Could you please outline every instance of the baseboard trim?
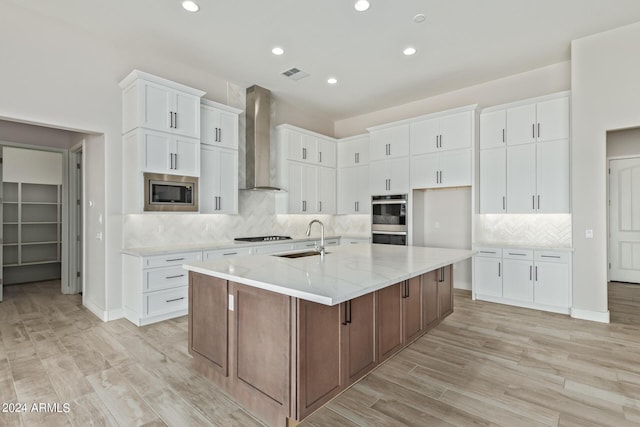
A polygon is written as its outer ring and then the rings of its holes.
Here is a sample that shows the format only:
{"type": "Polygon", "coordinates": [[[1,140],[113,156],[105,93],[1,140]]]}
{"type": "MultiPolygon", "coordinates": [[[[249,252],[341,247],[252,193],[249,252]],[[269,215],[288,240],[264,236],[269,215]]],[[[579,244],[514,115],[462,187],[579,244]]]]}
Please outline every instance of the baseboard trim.
{"type": "Polygon", "coordinates": [[[84,306],[97,317],[105,323],[108,319],[108,312],[107,312],[93,303],[87,300],[83,301],[83,306],[84,306]]]}
{"type": "Polygon", "coordinates": [[[124,314],[124,310],[122,309],[116,309],[108,311],[107,316],[108,314],[108,321],[110,321],[120,319],[125,317],[124,314]]]}
{"type": "Polygon", "coordinates": [[[571,311],[571,317],[577,319],[586,320],[603,323],[610,323],[610,313],[608,310],[605,312],[599,312],[595,311],[572,308],[571,311]]]}

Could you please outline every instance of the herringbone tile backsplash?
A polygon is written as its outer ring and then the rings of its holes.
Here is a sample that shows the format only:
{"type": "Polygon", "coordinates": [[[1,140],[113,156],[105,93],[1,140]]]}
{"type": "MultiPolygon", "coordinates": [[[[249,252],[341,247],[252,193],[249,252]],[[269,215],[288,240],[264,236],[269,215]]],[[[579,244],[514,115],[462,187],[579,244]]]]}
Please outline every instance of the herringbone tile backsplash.
{"type": "Polygon", "coordinates": [[[520,214],[488,215],[476,215],[476,243],[534,246],[570,248],[572,244],[571,237],[571,214],[520,214]]]}

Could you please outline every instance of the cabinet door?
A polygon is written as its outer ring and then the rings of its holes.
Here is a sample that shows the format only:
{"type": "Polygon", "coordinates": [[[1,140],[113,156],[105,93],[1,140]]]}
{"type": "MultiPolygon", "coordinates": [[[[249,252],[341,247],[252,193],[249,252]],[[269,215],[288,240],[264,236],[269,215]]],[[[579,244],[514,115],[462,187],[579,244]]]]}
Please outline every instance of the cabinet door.
{"type": "Polygon", "coordinates": [[[536,175],[536,144],[528,144],[515,147],[507,147],[507,213],[535,213],[536,175]]]}
{"type": "Polygon", "coordinates": [[[401,348],[403,344],[402,326],[403,322],[402,315],[402,303],[403,287],[404,283],[400,283],[384,288],[376,292],[377,302],[377,313],[376,320],[378,332],[378,349],[379,361],[383,361],[401,348]]]}
{"type": "Polygon", "coordinates": [[[471,118],[472,112],[469,111],[440,118],[440,150],[452,150],[466,148],[471,148],[472,130],[472,123],[471,118]]]}
{"type": "Polygon", "coordinates": [[[438,302],[439,307],[438,311],[439,315],[439,321],[453,312],[453,288],[452,265],[440,268],[440,278],[438,284],[438,302]]]}
{"type": "Polygon", "coordinates": [[[410,124],[410,147],[411,155],[430,153],[438,151],[440,128],[438,119],[430,119],[410,124]]]}
{"type": "Polygon", "coordinates": [[[562,139],[569,139],[569,123],[569,97],[563,97],[542,102],[537,104],[537,126],[536,133],[538,142],[562,139]]]}
{"type": "Polygon", "coordinates": [[[421,275],[407,280],[404,285],[404,293],[402,302],[403,320],[404,344],[410,342],[421,335],[423,330],[422,311],[422,290],[421,275]]]}
{"type": "Polygon", "coordinates": [[[499,111],[483,112],[480,116],[480,148],[482,149],[504,147],[506,142],[506,110],[497,110],[499,111]]]}
{"type": "Polygon", "coordinates": [[[364,165],[355,168],[354,190],[355,200],[357,203],[355,207],[357,214],[369,214],[371,210],[371,206],[370,173],[370,169],[369,165],[364,165]]]}
{"type": "Polygon", "coordinates": [[[220,149],[203,144],[201,147],[201,174],[199,182],[199,209],[201,213],[217,213],[218,204],[216,198],[220,196],[221,177],[220,164],[220,149]]]}
{"type": "Polygon", "coordinates": [[[173,135],[161,132],[145,131],[140,131],[139,135],[141,147],[141,168],[143,172],[174,173],[172,169],[173,135]]]}
{"type": "Polygon", "coordinates": [[[201,143],[206,144],[217,145],[219,144],[218,140],[219,134],[218,135],[219,123],[219,110],[206,106],[201,106],[200,113],[200,120],[201,128],[200,135],[201,143]]]}
{"type": "Polygon", "coordinates": [[[179,136],[175,136],[174,163],[174,169],[172,173],[180,175],[193,176],[200,176],[200,140],[179,136]]]}
{"type": "Polygon", "coordinates": [[[411,156],[411,163],[410,171],[411,177],[411,188],[432,188],[437,187],[439,182],[440,160],[440,153],[434,153],[417,156],[411,156]]]}
{"type": "Polygon", "coordinates": [[[302,181],[303,187],[302,198],[303,204],[302,208],[304,213],[314,213],[318,212],[318,167],[307,165],[303,165],[302,170],[302,181]]]}
{"type": "Polygon", "coordinates": [[[336,145],[334,141],[325,140],[320,138],[317,141],[317,157],[316,161],[319,165],[329,167],[336,168],[336,145]]]}
{"type": "Polygon", "coordinates": [[[336,171],[334,168],[324,167],[317,167],[317,193],[318,197],[317,208],[318,213],[329,214],[336,214],[336,171]]]}
{"type": "Polygon", "coordinates": [[[377,363],[375,317],[375,293],[371,293],[346,302],[340,305],[342,318],[342,335],[341,350],[343,359],[343,384],[347,386],[353,383],[371,370],[377,363]]]}
{"type": "Polygon", "coordinates": [[[475,295],[483,295],[493,297],[503,297],[502,264],[501,258],[485,257],[474,256],[474,277],[473,284],[475,295]]]}
{"type": "Polygon", "coordinates": [[[534,291],[534,303],[541,304],[557,307],[566,308],[570,307],[569,298],[569,265],[565,263],[560,263],[536,261],[534,275],[535,280],[534,291]]]}
{"type": "Polygon", "coordinates": [[[223,147],[233,149],[238,149],[238,115],[224,111],[219,111],[219,119],[218,144],[223,147]]]}
{"type": "Polygon", "coordinates": [[[539,213],[570,213],[569,158],[569,140],[565,139],[546,142],[541,142],[536,145],[536,163],[537,195],[536,206],[539,213]]]}
{"type": "Polygon", "coordinates": [[[529,104],[507,109],[507,144],[512,145],[523,144],[535,142],[536,138],[536,104],[529,104]]]}
{"type": "Polygon", "coordinates": [[[384,161],[377,161],[370,164],[370,179],[371,195],[383,195],[389,193],[388,186],[388,181],[390,178],[390,168],[388,162],[384,161]]]}
{"type": "Polygon", "coordinates": [[[220,149],[220,169],[220,184],[218,208],[218,213],[230,214],[234,214],[238,212],[238,152],[235,150],[230,150],[220,149]]]}
{"type": "Polygon", "coordinates": [[[317,144],[317,140],[314,136],[294,130],[288,129],[286,130],[288,141],[289,159],[291,160],[309,163],[316,163],[317,144]]]}
{"type": "Polygon", "coordinates": [[[404,194],[408,193],[410,187],[409,158],[401,158],[399,159],[394,159],[388,160],[390,168],[390,175],[389,192],[392,194],[404,194]]]}
{"type": "Polygon", "coordinates": [[[165,131],[172,132],[172,119],[171,114],[175,95],[174,91],[163,86],[148,82],[142,82],[143,97],[142,106],[142,115],[141,126],[161,131],[165,131]]]}
{"type": "Polygon", "coordinates": [[[289,176],[288,179],[289,184],[288,193],[288,212],[292,214],[298,213],[302,213],[306,203],[303,203],[303,192],[305,191],[304,187],[303,178],[303,164],[298,162],[294,162],[288,161],[289,176]]]}
{"type": "Polygon", "coordinates": [[[361,165],[369,163],[369,153],[370,149],[369,144],[369,137],[367,135],[355,139],[347,141],[339,141],[337,144],[337,148],[338,158],[337,163],[340,167],[361,165]]]}
{"type": "Polygon", "coordinates": [[[506,213],[506,148],[500,148],[480,151],[480,213],[506,213]]]}
{"type": "Polygon", "coordinates": [[[303,418],[333,397],[343,389],[343,376],[341,372],[341,353],[340,349],[342,305],[330,306],[302,300],[298,300],[298,362],[297,366],[298,414],[297,420],[303,418]]]}
{"type": "Polygon", "coordinates": [[[439,186],[444,187],[467,186],[471,185],[471,149],[465,149],[463,150],[458,150],[442,152],[440,155],[440,182],[439,186]]]}
{"type": "Polygon", "coordinates": [[[212,362],[212,366],[224,376],[228,376],[228,281],[192,272],[189,277],[189,352],[199,354],[212,362]]]}
{"type": "Polygon", "coordinates": [[[381,160],[386,158],[401,157],[409,156],[409,125],[402,125],[376,131],[375,131],[370,134],[371,142],[371,151],[370,155],[372,160],[381,160]]]}
{"type": "Polygon", "coordinates": [[[200,98],[196,96],[180,92],[175,92],[174,121],[174,133],[193,138],[200,138],[200,98]]]}
{"type": "Polygon", "coordinates": [[[503,297],[512,300],[527,302],[533,302],[533,264],[531,260],[506,259],[506,257],[503,261],[504,269],[503,292],[503,297]]]}
{"type": "Polygon", "coordinates": [[[422,300],[423,298],[422,306],[423,326],[424,330],[428,330],[437,325],[439,321],[438,304],[438,290],[437,269],[436,271],[432,271],[422,275],[422,300]]]}
{"type": "MultiPolygon", "coordinates": [[[[337,172],[337,214],[351,214],[356,213],[356,199],[357,197],[355,193],[357,174],[358,168],[352,167],[345,167],[343,168],[339,168],[337,172]]],[[[369,178],[367,174],[367,183],[369,178]]]]}

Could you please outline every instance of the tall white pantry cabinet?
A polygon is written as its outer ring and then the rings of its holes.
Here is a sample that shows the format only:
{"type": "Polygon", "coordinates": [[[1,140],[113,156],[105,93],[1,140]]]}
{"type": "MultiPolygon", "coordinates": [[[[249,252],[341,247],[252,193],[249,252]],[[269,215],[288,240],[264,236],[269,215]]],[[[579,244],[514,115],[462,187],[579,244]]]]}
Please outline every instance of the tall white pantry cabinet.
{"type": "MultiPolygon", "coordinates": [[[[479,182],[479,214],[570,214],[570,92],[567,91],[489,108],[482,110],[480,117],[479,182]]],[[[484,242],[477,242],[473,245],[478,252],[474,257],[473,297],[479,299],[569,314],[571,307],[571,248],[516,247],[505,244],[488,245],[484,242]]]]}

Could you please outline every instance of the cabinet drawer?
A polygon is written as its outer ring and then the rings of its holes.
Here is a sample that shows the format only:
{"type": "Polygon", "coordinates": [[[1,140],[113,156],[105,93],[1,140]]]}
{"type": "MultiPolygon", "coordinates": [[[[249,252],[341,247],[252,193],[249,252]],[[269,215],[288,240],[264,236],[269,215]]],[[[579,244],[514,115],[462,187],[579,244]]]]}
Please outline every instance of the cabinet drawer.
{"type": "Polygon", "coordinates": [[[562,263],[569,263],[569,252],[543,251],[535,251],[535,261],[553,262],[562,263]]]}
{"type": "Polygon", "coordinates": [[[143,311],[145,316],[155,316],[181,310],[187,310],[188,306],[188,286],[184,286],[179,288],[145,294],[143,299],[144,303],[143,311]]]}
{"type": "Polygon", "coordinates": [[[254,251],[255,255],[268,254],[283,252],[294,250],[294,244],[278,244],[261,246],[255,247],[254,251]]]}
{"type": "Polygon", "coordinates": [[[479,257],[501,258],[502,258],[502,248],[484,247],[480,247],[476,248],[477,254],[474,256],[479,257]]]}
{"type": "Polygon", "coordinates": [[[295,250],[302,249],[312,249],[318,246],[319,246],[319,241],[307,241],[303,242],[299,242],[294,244],[294,248],[295,250]]]}
{"type": "Polygon", "coordinates": [[[208,260],[226,257],[233,256],[248,256],[253,254],[253,248],[249,247],[245,247],[241,248],[232,248],[221,250],[214,250],[204,251],[203,256],[203,260],[208,260]]]}
{"type": "Polygon", "coordinates": [[[172,267],[144,270],[143,279],[143,291],[146,292],[179,287],[188,285],[188,272],[180,266],[174,266],[172,267]]]}
{"type": "Polygon", "coordinates": [[[144,257],[143,265],[145,269],[146,268],[163,267],[170,266],[181,265],[188,262],[195,261],[202,261],[202,251],[196,251],[194,252],[190,252],[176,253],[164,255],[156,256],[144,257]]]}
{"type": "Polygon", "coordinates": [[[504,259],[514,259],[533,260],[533,251],[524,249],[510,249],[504,248],[502,254],[504,259]]]}

